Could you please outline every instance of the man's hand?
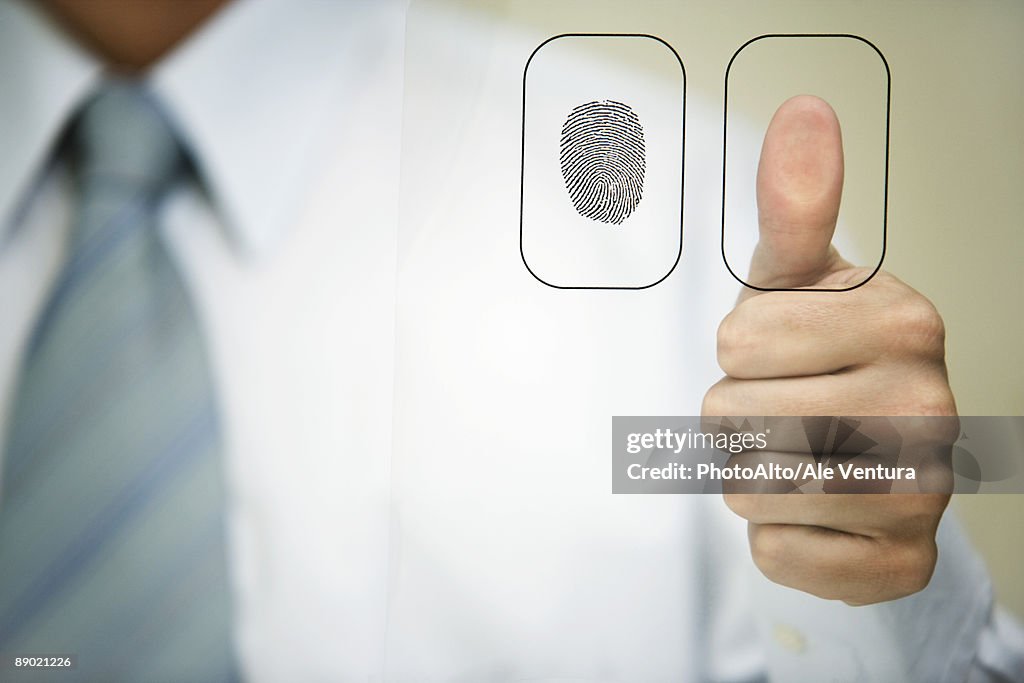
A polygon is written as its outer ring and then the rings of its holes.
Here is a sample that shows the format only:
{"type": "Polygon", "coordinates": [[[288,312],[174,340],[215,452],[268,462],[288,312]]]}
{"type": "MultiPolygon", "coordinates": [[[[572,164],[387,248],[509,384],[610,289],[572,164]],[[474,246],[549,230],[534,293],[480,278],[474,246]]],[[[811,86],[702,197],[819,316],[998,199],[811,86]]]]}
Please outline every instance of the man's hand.
{"type": "MultiPolygon", "coordinates": [[[[926,298],[892,276],[881,271],[863,286],[846,292],[743,292],[735,309],[723,320],[718,332],[718,360],[727,375],[707,392],[702,409],[703,415],[725,416],[822,415],[956,415],[944,363],[944,328],[940,317],[926,298]]],[[[749,522],[749,541],[755,565],[772,581],[826,598],[859,605],[900,598],[925,588],[936,563],[935,532],[949,495],[923,494],[832,494],[814,495],[726,494],[726,504],[749,522]]],[[[816,97],[800,96],[786,101],[776,113],[765,136],[757,177],[760,236],[747,282],[763,288],[843,288],[862,282],[872,271],[852,266],[831,246],[843,185],[843,148],[838,120],[829,105],[816,97]]]]}

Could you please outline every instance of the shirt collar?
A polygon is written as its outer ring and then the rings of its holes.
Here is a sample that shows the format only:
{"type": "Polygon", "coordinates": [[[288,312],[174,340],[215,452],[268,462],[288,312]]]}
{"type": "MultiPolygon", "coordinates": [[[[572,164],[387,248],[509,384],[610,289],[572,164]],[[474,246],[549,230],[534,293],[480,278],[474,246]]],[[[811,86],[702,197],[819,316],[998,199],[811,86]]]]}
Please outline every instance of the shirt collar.
{"type": "Polygon", "coordinates": [[[35,182],[49,158],[69,114],[94,86],[102,71],[100,64],[76,45],[68,40],[37,10],[15,2],[0,3],[0,248],[4,244],[35,182]]]}
{"type": "MultiPolygon", "coordinates": [[[[229,235],[243,254],[260,254],[282,237],[301,205],[305,191],[319,169],[331,125],[343,124],[343,96],[371,72],[365,61],[374,54],[371,41],[384,3],[364,2],[293,3],[282,0],[240,1],[228,5],[157,65],[148,76],[148,83],[192,153],[203,181],[224,220],[229,235]]],[[[9,150],[0,160],[0,238],[14,221],[19,201],[26,194],[68,117],[102,76],[102,66],[72,43],[44,17],[19,4],[0,5],[0,128],[0,149],[9,150]]]]}

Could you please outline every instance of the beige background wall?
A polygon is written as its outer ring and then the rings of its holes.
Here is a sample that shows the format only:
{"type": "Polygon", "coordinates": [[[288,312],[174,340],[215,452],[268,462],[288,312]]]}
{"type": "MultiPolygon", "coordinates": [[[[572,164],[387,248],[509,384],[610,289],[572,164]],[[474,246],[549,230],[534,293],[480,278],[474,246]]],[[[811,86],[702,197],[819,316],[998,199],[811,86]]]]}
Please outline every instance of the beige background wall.
{"type": "MultiPolygon", "coordinates": [[[[1024,3],[1017,0],[956,2],[838,0],[834,1],[618,2],[515,1],[468,4],[555,33],[567,32],[650,32],[673,44],[686,64],[689,88],[721,100],[725,67],[732,53],[749,38],[766,33],[853,33],[869,39],[882,50],[892,70],[892,100],[888,251],[884,266],[930,297],[944,315],[948,330],[948,365],[961,414],[1024,414],[1024,366],[1018,355],[1024,335],[1024,42],[1024,3]]],[[[975,542],[988,561],[1000,600],[1024,616],[1024,533],[1024,496],[962,496],[955,502],[975,542]]],[[[871,207],[843,206],[849,225],[871,224],[871,207]]],[[[867,253],[873,253],[875,231],[851,229],[851,239],[867,253]]],[[[846,137],[846,147],[858,145],[857,138],[846,137]]]]}

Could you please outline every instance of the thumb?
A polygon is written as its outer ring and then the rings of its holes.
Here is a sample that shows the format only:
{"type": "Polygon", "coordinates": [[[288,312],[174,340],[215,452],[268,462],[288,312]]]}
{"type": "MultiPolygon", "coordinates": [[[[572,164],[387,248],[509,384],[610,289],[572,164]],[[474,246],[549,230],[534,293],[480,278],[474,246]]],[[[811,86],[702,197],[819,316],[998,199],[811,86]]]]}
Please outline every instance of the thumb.
{"type": "Polygon", "coordinates": [[[841,200],[844,170],[843,149],[839,122],[833,109],[823,99],[802,94],[783,103],[772,118],[764,139],[757,175],[757,199],[759,223],[759,241],[752,260],[748,283],[758,288],[785,289],[812,286],[828,274],[849,266],[831,245],[841,200]]]}

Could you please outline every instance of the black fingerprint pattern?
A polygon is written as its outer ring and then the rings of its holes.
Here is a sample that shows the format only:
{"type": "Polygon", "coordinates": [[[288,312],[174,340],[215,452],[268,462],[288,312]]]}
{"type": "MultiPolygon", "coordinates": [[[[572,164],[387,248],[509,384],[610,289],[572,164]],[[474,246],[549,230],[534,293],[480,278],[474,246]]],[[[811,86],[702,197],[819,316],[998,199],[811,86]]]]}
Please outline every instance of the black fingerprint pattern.
{"type": "Polygon", "coordinates": [[[603,100],[586,103],[573,108],[563,126],[560,147],[560,161],[563,178],[573,205],[582,216],[597,221],[618,225],[628,218],[637,207],[642,198],[646,165],[643,127],[631,106],[612,100],[603,100]]]}

